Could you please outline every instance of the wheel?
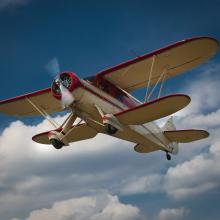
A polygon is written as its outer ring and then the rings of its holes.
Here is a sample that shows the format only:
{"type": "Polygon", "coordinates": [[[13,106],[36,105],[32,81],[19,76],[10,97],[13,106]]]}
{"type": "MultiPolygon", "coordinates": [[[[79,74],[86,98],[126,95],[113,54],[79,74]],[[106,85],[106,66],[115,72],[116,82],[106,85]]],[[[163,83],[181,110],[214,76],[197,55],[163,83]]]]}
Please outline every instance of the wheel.
{"type": "Polygon", "coordinates": [[[52,138],[51,140],[50,138],[50,143],[55,147],[53,148],[60,149],[64,146],[64,143],[54,138],[52,138]]]}
{"type": "Polygon", "coordinates": [[[171,160],[171,156],[167,151],[166,156],[167,160],[171,160]]]}
{"type": "Polygon", "coordinates": [[[111,134],[111,135],[117,132],[118,130],[118,129],[109,124],[106,124],[105,127],[106,133],[111,134]]]}

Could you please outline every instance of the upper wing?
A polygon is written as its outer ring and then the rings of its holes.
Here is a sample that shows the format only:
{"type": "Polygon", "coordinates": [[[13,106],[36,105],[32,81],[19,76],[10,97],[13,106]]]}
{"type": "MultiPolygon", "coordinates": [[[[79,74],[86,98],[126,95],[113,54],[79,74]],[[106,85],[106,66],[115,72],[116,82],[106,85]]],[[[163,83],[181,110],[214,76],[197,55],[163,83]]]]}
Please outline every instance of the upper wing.
{"type": "Polygon", "coordinates": [[[42,109],[48,113],[57,112],[62,111],[62,109],[59,101],[53,97],[50,91],[50,88],[49,88],[41,90],[31,93],[27,94],[13,98],[5,100],[0,102],[0,112],[3,113],[10,115],[17,116],[29,116],[40,115],[40,113],[28,102],[27,98],[34,104],[42,109]]]}
{"type": "Polygon", "coordinates": [[[213,55],[214,55],[218,48],[218,43],[215,39],[207,37],[198,37],[184,40],[160,49],[128,61],[120,64],[111,68],[98,73],[96,77],[102,77],[114,84],[125,90],[129,92],[139,88],[145,87],[148,83],[150,70],[152,62],[154,55],[156,56],[155,59],[150,85],[155,84],[158,80],[161,81],[160,77],[163,72],[166,71],[166,79],[167,79],[192,68],[204,62],[208,59],[213,55]]]}

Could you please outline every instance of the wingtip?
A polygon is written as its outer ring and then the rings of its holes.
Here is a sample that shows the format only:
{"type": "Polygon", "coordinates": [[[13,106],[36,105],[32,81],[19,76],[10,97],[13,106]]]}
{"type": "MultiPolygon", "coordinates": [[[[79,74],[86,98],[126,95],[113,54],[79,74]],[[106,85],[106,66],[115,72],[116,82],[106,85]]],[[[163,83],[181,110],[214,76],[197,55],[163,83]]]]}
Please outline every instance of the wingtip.
{"type": "Polygon", "coordinates": [[[208,131],[204,130],[203,129],[204,137],[204,138],[208,138],[210,135],[210,133],[208,131]]]}

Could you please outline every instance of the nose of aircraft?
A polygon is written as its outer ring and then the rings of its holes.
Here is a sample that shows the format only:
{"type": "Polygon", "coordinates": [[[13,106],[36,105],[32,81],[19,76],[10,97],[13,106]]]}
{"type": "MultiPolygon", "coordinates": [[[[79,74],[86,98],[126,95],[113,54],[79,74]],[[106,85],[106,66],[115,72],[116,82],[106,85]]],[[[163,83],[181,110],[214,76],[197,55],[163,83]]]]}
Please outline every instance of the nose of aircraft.
{"type": "Polygon", "coordinates": [[[58,74],[56,78],[53,81],[51,88],[52,95],[57,99],[61,100],[62,107],[65,108],[70,106],[73,102],[75,100],[72,93],[74,89],[75,88],[80,84],[80,80],[78,78],[74,73],[70,72],[64,72],[59,74],[58,74]]]}

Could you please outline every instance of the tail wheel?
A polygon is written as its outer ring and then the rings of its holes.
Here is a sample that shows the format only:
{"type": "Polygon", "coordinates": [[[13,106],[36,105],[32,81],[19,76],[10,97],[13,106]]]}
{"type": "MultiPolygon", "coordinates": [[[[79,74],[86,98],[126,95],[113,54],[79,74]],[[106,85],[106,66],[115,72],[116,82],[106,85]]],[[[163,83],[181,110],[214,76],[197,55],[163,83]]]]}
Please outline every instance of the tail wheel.
{"type": "Polygon", "coordinates": [[[109,124],[106,124],[105,126],[105,130],[107,134],[111,134],[111,135],[116,133],[118,130],[118,129],[109,124]]]}
{"type": "Polygon", "coordinates": [[[171,160],[171,155],[167,152],[166,151],[166,156],[167,160],[171,160]]]}

